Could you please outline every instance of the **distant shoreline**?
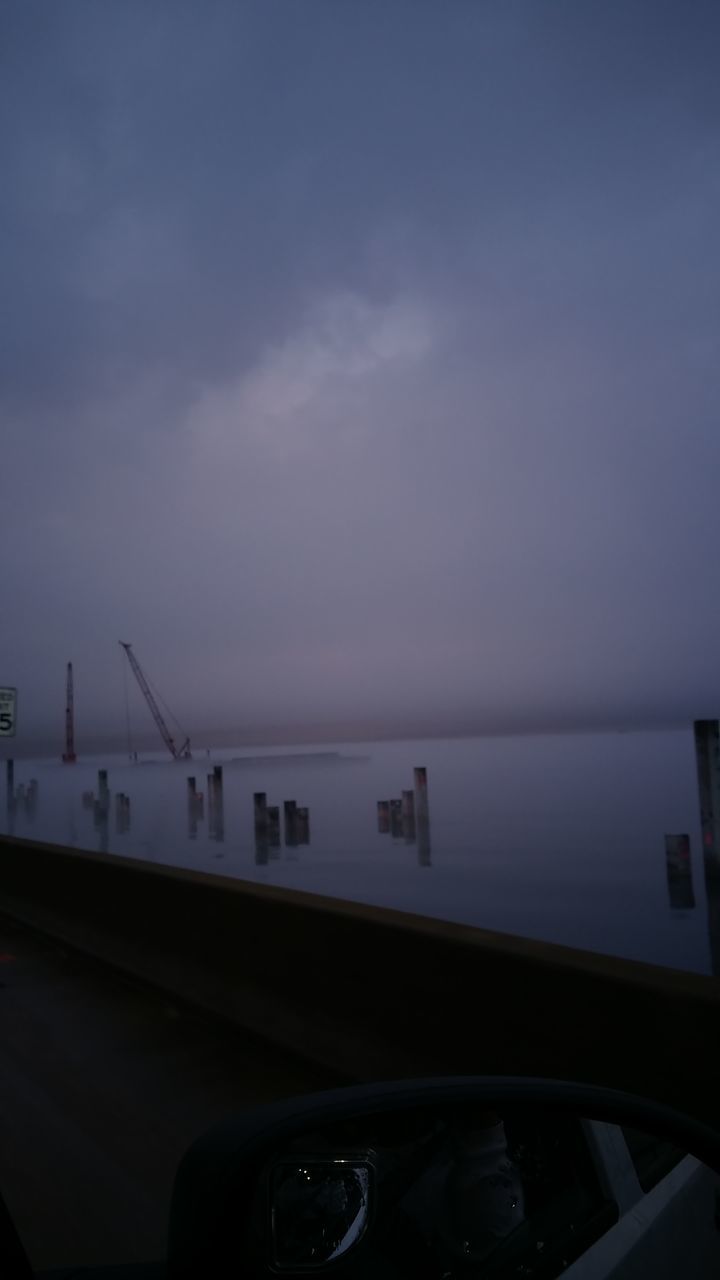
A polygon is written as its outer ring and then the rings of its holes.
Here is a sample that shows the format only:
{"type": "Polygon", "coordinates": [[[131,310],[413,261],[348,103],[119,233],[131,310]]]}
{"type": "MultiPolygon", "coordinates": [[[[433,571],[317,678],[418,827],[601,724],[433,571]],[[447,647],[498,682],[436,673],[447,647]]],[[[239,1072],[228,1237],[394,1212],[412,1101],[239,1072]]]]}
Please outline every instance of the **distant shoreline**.
{"type": "MultiPolygon", "coordinates": [[[[691,729],[692,719],[663,722],[607,725],[584,725],[561,727],[540,726],[517,728],[472,729],[449,731],[420,729],[413,731],[363,731],[345,736],[328,732],[323,736],[310,736],[289,730],[284,738],[269,731],[261,731],[244,739],[244,734],[225,730],[199,732],[190,740],[198,761],[207,751],[244,750],[273,750],[298,747],[317,748],[361,745],[372,743],[477,740],[541,737],[565,737],[675,732],[691,729]]],[[[115,755],[127,755],[127,744],[122,738],[85,737],[78,734],[78,756],[96,756],[105,753],[115,755]]],[[[28,743],[14,749],[10,739],[4,742],[3,758],[47,760],[61,757],[61,749],[51,749],[46,740],[34,744],[28,743]]],[[[162,748],[157,738],[150,735],[136,739],[134,747],[140,754],[161,752],[162,748]]],[[[238,757],[229,763],[243,763],[245,758],[238,757]]],[[[304,753],[296,752],[298,760],[304,753]]]]}

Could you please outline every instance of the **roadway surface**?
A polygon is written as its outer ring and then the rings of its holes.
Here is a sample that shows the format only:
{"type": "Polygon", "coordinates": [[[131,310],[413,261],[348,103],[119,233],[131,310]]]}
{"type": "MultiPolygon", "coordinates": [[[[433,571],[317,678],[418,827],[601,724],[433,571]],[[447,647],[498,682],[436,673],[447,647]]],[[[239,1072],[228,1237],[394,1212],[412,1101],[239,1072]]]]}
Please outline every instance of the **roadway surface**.
{"type": "Polygon", "coordinates": [[[310,1067],[149,990],[131,985],[108,969],[0,916],[0,1187],[34,1268],[150,1260],[164,1257],[166,1228],[174,1171],[184,1151],[203,1130],[225,1116],[261,1102],[308,1092],[338,1083],[310,1067]]]}

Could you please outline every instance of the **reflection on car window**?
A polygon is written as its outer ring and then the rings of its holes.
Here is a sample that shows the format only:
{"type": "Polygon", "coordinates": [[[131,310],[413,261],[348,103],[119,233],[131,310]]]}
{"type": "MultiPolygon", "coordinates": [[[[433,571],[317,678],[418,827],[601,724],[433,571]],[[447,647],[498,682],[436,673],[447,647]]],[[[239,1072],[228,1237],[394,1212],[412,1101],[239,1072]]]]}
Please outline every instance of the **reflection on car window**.
{"type": "Polygon", "coordinates": [[[666,1141],[630,1127],[623,1127],[623,1132],[642,1190],[648,1192],[670,1172],[684,1157],[687,1153],[666,1141]]]}

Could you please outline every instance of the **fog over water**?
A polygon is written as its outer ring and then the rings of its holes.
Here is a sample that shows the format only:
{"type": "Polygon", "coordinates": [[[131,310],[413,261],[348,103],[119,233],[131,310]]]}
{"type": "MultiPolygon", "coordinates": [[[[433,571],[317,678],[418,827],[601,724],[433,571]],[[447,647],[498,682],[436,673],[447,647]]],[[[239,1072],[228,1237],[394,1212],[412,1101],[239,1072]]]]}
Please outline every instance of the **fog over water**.
{"type": "MultiPolygon", "coordinates": [[[[193,762],[173,763],[156,751],[131,764],[126,756],[87,758],[70,767],[53,760],[17,762],[15,782],[25,787],[37,778],[37,801],[19,804],[13,822],[16,834],[385,906],[702,973],[720,973],[720,881],[705,883],[693,738],[688,730],[678,732],[324,745],[267,754],[229,748],[196,754],[193,762]],[[419,764],[428,768],[429,826],[379,833],[376,801],[397,798],[413,785],[413,768],[419,764]],[[277,844],[255,841],[252,793],[262,790],[281,813],[277,844]],[[664,842],[665,833],[689,835],[691,875],[668,879],[664,842]],[[283,801],[292,800],[310,812],[306,844],[283,830],[283,801]],[[83,791],[98,793],[98,768],[107,767],[110,802],[104,819],[82,804],[83,791]],[[223,813],[208,805],[208,776],[219,763],[223,770],[223,813]],[[188,808],[187,776],[203,794],[202,813],[188,808]],[[118,812],[117,792],[130,796],[129,812],[118,812]]],[[[10,829],[10,816],[0,808],[0,830],[10,829]]]]}
{"type": "Polygon", "coordinates": [[[2,615],[0,682],[20,688],[18,754],[43,748],[62,733],[64,662],[75,662],[78,733],[117,736],[125,723],[120,640],[129,640],[188,730],[225,729],[243,741],[676,722],[720,710],[720,604],[711,552],[720,539],[718,398],[720,155],[717,3],[620,0],[588,7],[566,0],[494,0],[481,4],[316,4],[215,0],[212,4],[21,0],[0,14],[0,150],[3,210],[0,368],[2,615]]]}

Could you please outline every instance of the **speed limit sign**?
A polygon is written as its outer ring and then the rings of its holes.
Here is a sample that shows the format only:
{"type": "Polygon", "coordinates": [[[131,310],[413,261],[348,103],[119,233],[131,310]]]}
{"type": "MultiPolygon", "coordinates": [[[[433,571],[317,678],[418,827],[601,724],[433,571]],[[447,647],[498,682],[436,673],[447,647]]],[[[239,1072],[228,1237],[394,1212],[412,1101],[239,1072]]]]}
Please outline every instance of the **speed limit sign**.
{"type": "Polygon", "coordinates": [[[12,687],[0,687],[0,737],[14,737],[16,730],[16,717],[17,689],[12,687]]]}

